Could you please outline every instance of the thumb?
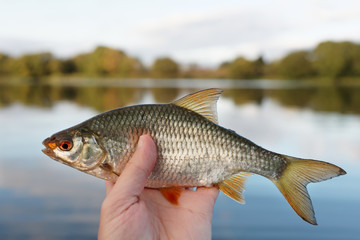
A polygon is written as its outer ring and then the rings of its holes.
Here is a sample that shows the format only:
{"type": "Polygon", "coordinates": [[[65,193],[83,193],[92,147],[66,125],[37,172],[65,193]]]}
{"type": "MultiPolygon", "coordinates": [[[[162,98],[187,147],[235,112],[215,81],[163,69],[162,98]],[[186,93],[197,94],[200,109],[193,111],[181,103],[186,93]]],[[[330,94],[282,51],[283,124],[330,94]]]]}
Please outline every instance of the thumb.
{"type": "Polygon", "coordinates": [[[136,202],[142,192],[145,186],[147,179],[151,172],[155,164],[157,156],[156,153],[156,148],[155,144],[152,139],[149,135],[142,135],[139,140],[136,151],[132,157],[129,161],[113,187],[110,193],[111,197],[119,198],[126,201],[129,200],[136,199],[136,202]]]}

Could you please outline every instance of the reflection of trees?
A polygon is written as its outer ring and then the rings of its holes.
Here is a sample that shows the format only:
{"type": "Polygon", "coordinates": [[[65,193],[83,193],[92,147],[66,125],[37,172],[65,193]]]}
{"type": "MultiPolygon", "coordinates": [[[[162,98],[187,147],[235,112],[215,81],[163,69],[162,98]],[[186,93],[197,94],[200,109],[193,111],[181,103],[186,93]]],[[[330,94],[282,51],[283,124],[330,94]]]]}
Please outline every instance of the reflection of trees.
{"type": "Polygon", "coordinates": [[[311,107],[315,110],[331,112],[338,112],[342,113],[347,112],[352,110],[348,109],[348,105],[349,99],[348,91],[345,89],[333,87],[329,87],[327,88],[319,88],[316,93],[311,100],[311,107]]]}
{"type": "Polygon", "coordinates": [[[259,89],[231,89],[224,92],[224,95],[229,97],[232,98],[235,104],[238,105],[244,104],[250,102],[254,102],[260,104],[263,98],[263,90],[259,89]]]}
{"type": "Polygon", "coordinates": [[[136,104],[140,98],[142,91],[135,88],[122,88],[100,87],[71,87],[67,86],[65,87],[42,85],[43,86],[35,85],[23,85],[19,86],[0,86],[0,106],[6,106],[14,103],[19,102],[25,105],[31,105],[43,107],[47,107],[52,105],[58,101],[62,101],[65,100],[74,102],[78,104],[91,107],[99,111],[103,111],[115,108],[126,106],[130,104],[136,104]]]}
{"type": "Polygon", "coordinates": [[[179,91],[179,89],[175,88],[152,88],[151,90],[154,98],[156,102],[161,103],[168,103],[175,100],[175,99],[178,95],[179,91]]]}
{"type": "MultiPolygon", "coordinates": [[[[48,107],[59,101],[71,101],[84,106],[88,106],[93,108],[100,112],[120,107],[137,104],[146,90],[141,88],[101,87],[77,87],[69,86],[63,87],[59,86],[40,85],[5,85],[0,87],[0,108],[18,102],[27,105],[43,107],[48,107]]],[[[321,87],[321,88],[287,89],[231,89],[224,91],[224,95],[230,98],[238,105],[245,104],[250,102],[260,104],[265,97],[270,98],[285,106],[313,109],[317,111],[348,113],[353,113],[360,114],[360,88],[321,87]]],[[[173,101],[179,95],[180,89],[176,88],[152,88],[151,91],[156,102],[161,103],[167,103],[173,101]]],[[[187,89],[190,92],[194,90],[187,89]]]]}
{"type": "Polygon", "coordinates": [[[271,89],[266,91],[266,95],[272,99],[280,103],[285,106],[298,107],[304,108],[309,106],[309,102],[312,97],[314,94],[314,89],[271,89]]]}
{"type": "Polygon", "coordinates": [[[272,99],[273,99],[285,106],[297,107],[302,108],[308,108],[312,109],[316,111],[333,112],[346,113],[360,113],[360,89],[345,88],[335,87],[322,87],[320,88],[303,89],[273,90],[267,90],[266,95],[272,99]]]}
{"type": "Polygon", "coordinates": [[[356,113],[360,113],[360,89],[358,88],[349,88],[351,89],[347,89],[347,91],[345,95],[347,100],[347,112],[356,113]]]}
{"type": "Polygon", "coordinates": [[[107,110],[126,106],[137,103],[142,95],[143,91],[141,89],[131,88],[107,88],[105,94],[103,98],[105,110],[107,110]]]}
{"type": "Polygon", "coordinates": [[[83,87],[78,89],[78,96],[76,100],[78,104],[89,106],[101,112],[104,111],[129,105],[138,102],[136,101],[140,100],[135,97],[140,95],[135,92],[141,92],[137,89],[131,88],[125,88],[103,87],[83,87]]]}
{"type": "Polygon", "coordinates": [[[360,89],[352,88],[329,87],[327,88],[315,88],[293,89],[270,89],[266,90],[258,89],[233,89],[225,91],[223,95],[230,97],[238,105],[253,102],[261,104],[263,98],[267,97],[272,99],[284,106],[302,108],[309,108],[317,111],[347,113],[360,113],[360,89]]]}
{"type": "Polygon", "coordinates": [[[22,103],[25,105],[32,105],[44,107],[50,106],[49,105],[50,94],[49,87],[44,86],[42,87],[35,86],[22,85],[20,86],[0,86],[0,106],[6,106],[18,102],[22,103]]]}

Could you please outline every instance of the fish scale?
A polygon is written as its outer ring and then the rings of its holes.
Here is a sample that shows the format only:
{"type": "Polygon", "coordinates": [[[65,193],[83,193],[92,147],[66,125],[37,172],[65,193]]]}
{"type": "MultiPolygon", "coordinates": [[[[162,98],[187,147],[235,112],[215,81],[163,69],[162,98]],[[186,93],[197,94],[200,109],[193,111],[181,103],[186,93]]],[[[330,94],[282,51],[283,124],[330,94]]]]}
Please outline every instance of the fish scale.
{"type": "Polygon", "coordinates": [[[178,204],[179,193],[176,188],[185,187],[216,186],[230,197],[239,202],[244,203],[242,195],[246,178],[250,173],[259,174],[271,180],[277,187],[300,217],[312,224],[316,224],[313,208],[306,187],[308,183],[326,180],[347,173],[343,170],[332,164],[320,161],[295,158],[266,150],[231,130],[221,127],[217,123],[216,103],[222,91],[218,89],[208,89],[191,94],[169,104],[138,105],[112,110],[96,116],[71,128],[63,130],[44,140],[44,153],[58,161],[92,175],[111,181],[116,181],[135,151],[140,135],[147,134],[151,136],[157,146],[157,161],[146,183],[146,187],[160,189],[164,196],[173,204],[178,204]]]}
{"type": "Polygon", "coordinates": [[[281,161],[285,167],[284,160],[279,159],[280,164],[272,164],[273,168],[269,169],[269,165],[260,164],[262,160],[252,161],[257,158],[258,147],[253,145],[249,148],[250,141],[247,146],[240,144],[243,140],[240,136],[221,127],[196,113],[172,104],[162,105],[141,105],[108,112],[102,116],[101,115],[88,121],[83,125],[95,132],[100,132],[99,139],[104,139],[102,144],[109,154],[105,162],[111,165],[118,176],[134,152],[139,137],[144,133],[149,134],[158,145],[158,160],[148,180],[147,187],[158,188],[177,185],[186,186],[211,186],[241,171],[250,171],[256,173],[266,169],[260,174],[271,177],[265,173],[271,171],[280,172],[275,167],[281,167],[281,161]],[[121,159],[124,164],[116,164],[121,159]],[[143,121],[145,115],[147,122],[143,121]],[[180,179],[179,176],[187,176],[180,179]],[[128,146],[127,148],[118,146],[128,146]]]}

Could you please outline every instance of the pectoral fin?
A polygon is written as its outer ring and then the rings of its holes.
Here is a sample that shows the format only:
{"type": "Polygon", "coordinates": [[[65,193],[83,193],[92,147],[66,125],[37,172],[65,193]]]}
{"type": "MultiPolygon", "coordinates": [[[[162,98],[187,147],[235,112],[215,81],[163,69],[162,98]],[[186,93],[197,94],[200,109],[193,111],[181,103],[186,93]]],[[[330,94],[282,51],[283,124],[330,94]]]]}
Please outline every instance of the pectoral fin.
{"type": "Polygon", "coordinates": [[[169,188],[161,188],[160,191],[161,193],[165,198],[167,200],[172,204],[175,205],[179,205],[179,203],[178,201],[180,197],[183,190],[183,188],[177,187],[171,187],[169,188]]]}

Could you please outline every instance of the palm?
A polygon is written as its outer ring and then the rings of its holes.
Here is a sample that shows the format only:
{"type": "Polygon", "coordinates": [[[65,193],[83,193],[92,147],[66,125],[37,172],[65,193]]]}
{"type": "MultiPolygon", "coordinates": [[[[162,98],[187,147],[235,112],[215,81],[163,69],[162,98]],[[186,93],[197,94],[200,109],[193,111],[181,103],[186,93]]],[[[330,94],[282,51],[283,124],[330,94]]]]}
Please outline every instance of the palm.
{"type": "Polygon", "coordinates": [[[219,191],[216,187],[208,188],[200,188],[196,191],[186,190],[182,191],[179,200],[179,205],[174,205],[168,202],[163,196],[159,190],[144,188],[148,177],[155,164],[156,158],[156,148],[152,140],[149,136],[144,135],[140,138],[137,149],[133,156],[128,163],[116,183],[106,182],[106,197],[102,205],[100,218],[99,239],[211,239],[211,226],[213,207],[219,191]]]}
{"type": "Polygon", "coordinates": [[[111,237],[118,240],[117,236],[127,236],[126,239],[210,239],[211,235],[211,224],[213,207],[218,194],[218,188],[200,188],[196,191],[184,190],[179,200],[179,205],[177,206],[170,203],[163,197],[159,190],[151,189],[144,189],[139,200],[130,205],[122,214],[114,214],[116,217],[111,221],[122,227],[112,230],[111,237]]]}
{"type": "Polygon", "coordinates": [[[178,206],[171,204],[164,198],[158,190],[146,189],[143,193],[141,199],[143,202],[143,210],[147,211],[150,220],[148,223],[156,238],[165,239],[209,239],[211,234],[211,224],[213,207],[218,193],[217,188],[208,189],[202,188],[195,191],[187,190],[183,191],[178,206]],[[204,236],[204,232],[208,232],[209,236],[204,236]]]}

